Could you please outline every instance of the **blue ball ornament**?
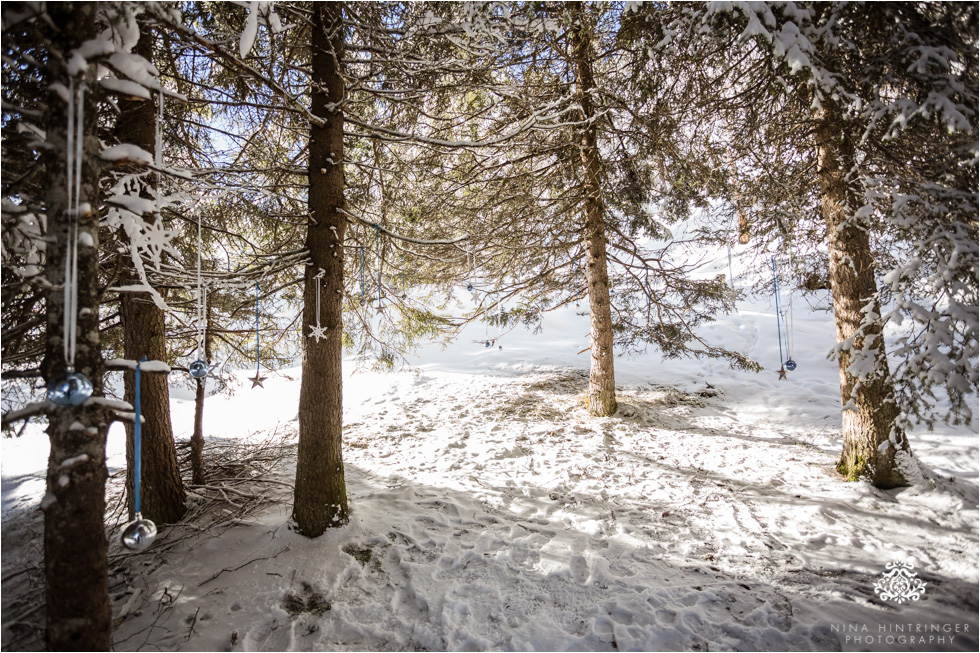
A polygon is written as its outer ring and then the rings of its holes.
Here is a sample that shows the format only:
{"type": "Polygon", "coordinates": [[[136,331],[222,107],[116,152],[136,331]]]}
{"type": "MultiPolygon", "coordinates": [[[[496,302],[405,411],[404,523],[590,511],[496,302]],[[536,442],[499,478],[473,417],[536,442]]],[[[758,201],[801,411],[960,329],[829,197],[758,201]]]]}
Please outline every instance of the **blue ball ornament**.
{"type": "Polygon", "coordinates": [[[207,363],[201,360],[196,360],[189,365],[189,372],[192,377],[200,379],[207,376],[209,369],[207,363]]]}
{"type": "Polygon", "coordinates": [[[84,375],[73,371],[69,371],[52,380],[47,385],[47,397],[53,403],[59,406],[78,406],[85,402],[93,394],[93,385],[84,375]]]}
{"type": "Polygon", "coordinates": [[[797,367],[797,363],[791,359],[789,359],[785,361],[784,366],[786,370],[790,371],[794,371],[797,367]]]}
{"type": "Polygon", "coordinates": [[[466,290],[472,292],[474,289],[474,287],[472,283],[471,283],[469,285],[468,283],[466,290]]]}

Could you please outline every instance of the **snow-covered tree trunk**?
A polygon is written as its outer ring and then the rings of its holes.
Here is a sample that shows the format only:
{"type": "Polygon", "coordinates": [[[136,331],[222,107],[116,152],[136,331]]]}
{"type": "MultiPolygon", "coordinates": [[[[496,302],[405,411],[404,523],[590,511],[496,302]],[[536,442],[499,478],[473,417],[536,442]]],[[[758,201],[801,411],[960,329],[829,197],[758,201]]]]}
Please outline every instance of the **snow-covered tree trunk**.
{"type": "MultiPolygon", "coordinates": [[[[51,446],[47,474],[47,492],[41,504],[44,515],[44,544],[48,650],[109,650],[111,645],[111,615],[108,588],[107,540],[105,532],[106,434],[110,417],[96,399],[102,396],[103,363],[99,335],[98,252],[99,154],[96,65],[88,65],[74,76],[75,88],[84,85],[81,173],[78,218],[77,345],[73,367],[93,383],[93,397],[79,407],[50,407],[48,432],[51,446]]],[[[46,381],[66,372],[64,309],[65,260],[69,236],[69,209],[66,172],[69,73],[70,52],[96,36],[95,16],[98,2],[48,3],[50,17],[46,128],[47,146],[43,151],[48,185],[45,198],[47,222],[46,277],[47,337],[42,372],[46,381]]]]}
{"type": "MultiPolygon", "coordinates": [[[[176,523],[186,511],[184,490],[179,471],[171,421],[168,376],[161,374],[147,374],[141,376],[142,450],[141,510],[143,516],[159,524],[176,523]]],[[[127,293],[121,293],[120,319],[124,334],[124,354],[127,359],[139,361],[144,355],[150,360],[167,360],[164,311],[156,305],[148,293],[127,293]]],[[[122,100],[115,134],[121,143],[133,144],[149,152],[155,151],[155,109],[153,101],[122,100]]],[[[134,515],[133,474],[134,466],[133,425],[127,422],[127,487],[130,518],[134,515]]],[[[120,279],[122,285],[139,285],[140,279],[127,252],[124,256],[120,279]]],[[[152,36],[142,32],[133,52],[152,62],[152,36]]],[[[135,402],[135,373],[127,372],[125,376],[124,399],[131,404],[135,402]]],[[[144,215],[143,219],[149,223],[161,218],[157,215],[144,215]]],[[[129,240],[124,232],[121,237],[126,244],[129,240]]]]}
{"type": "Polygon", "coordinates": [[[602,164],[597,144],[596,127],[592,120],[595,116],[593,93],[596,87],[592,69],[591,56],[592,45],[587,29],[582,5],[570,5],[577,24],[571,32],[571,45],[575,71],[576,99],[581,108],[581,120],[588,122],[580,128],[581,186],[585,216],[585,237],[587,252],[587,276],[591,321],[591,360],[588,400],[589,414],[596,416],[609,416],[616,412],[613,336],[606,243],[604,205],[602,199],[602,164]]]}
{"type": "Polygon", "coordinates": [[[342,358],[345,218],[340,211],[344,205],[344,116],[342,106],[345,90],[340,63],[344,49],[342,4],[337,1],[314,4],[312,36],[312,113],[324,122],[311,125],[309,145],[309,221],[306,243],[311,262],[305,269],[303,361],[299,411],[299,438],[293,516],[300,532],[310,537],[320,536],[327,528],[345,524],[349,517],[342,457],[342,358]],[[325,327],[325,338],[308,338],[307,327],[318,323],[325,327]],[[321,269],[325,272],[321,286],[315,278],[321,269]],[[319,306],[321,311],[318,321],[316,311],[319,306]]]}
{"type": "Polygon", "coordinates": [[[817,119],[818,174],[822,211],[826,221],[830,278],[838,343],[842,412],[843,452],[837,468],[848,479],[867,477],[878,488],[888,488],[908,485],[912,462],[907,439],[897,423],[899,413],[890,379],[880,322],[874,266],[867,228],[855,214],[859,204],[846,176],[855,163],[853,141],[841,118],[833,108],[817,119]]]}

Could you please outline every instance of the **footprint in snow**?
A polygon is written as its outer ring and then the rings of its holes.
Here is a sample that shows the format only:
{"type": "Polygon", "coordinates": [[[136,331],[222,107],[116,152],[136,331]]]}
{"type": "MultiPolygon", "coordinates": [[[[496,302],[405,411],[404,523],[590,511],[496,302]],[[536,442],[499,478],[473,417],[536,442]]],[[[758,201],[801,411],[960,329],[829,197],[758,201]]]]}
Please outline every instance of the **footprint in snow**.
{"type": "Polygon", "coordinates": [[[584,556],[576,554],[571,556],[569,562],[569,567],[571,576],[574,581],[579,584],[585,584],[589,577],[590,571],[588,562],[584,556]]]}

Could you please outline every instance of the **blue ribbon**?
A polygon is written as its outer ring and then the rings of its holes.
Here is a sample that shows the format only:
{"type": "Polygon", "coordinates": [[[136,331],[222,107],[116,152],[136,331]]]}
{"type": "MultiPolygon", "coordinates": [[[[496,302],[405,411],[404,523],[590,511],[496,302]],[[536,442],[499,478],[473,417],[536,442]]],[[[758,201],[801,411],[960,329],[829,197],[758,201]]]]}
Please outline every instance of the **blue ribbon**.
{"type": "Polygon", "coordinates": [[[137,515],[141,512],[141,412],[140,387],[141,383],[140,374],[140,364],[148,359],[144,356],[136,365],[135,376],[135,390],[134,411],[135,415],[134,424],[134,456],[135,460],[134,483],[134,508],[137,515]]]}

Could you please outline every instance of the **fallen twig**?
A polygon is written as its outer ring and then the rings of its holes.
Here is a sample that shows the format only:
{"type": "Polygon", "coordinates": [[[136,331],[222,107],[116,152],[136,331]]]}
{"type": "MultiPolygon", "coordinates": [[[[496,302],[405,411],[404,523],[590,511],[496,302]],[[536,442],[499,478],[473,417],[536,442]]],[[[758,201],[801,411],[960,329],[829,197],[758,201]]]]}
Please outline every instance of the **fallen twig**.
{"type": "Polygon", "coordinates": [[[263,560],[268,560],[276,558],[283,553],[289,550],[291,548],[287,545],[271,556],[255,558],[249,560],[234,568],[225,568],[219,571],[209,578],[199,583],[198,587],[200,587],[215,579],[223,573],[228,572],[233,572],[241,569],[255,562],[263,560]]]}

